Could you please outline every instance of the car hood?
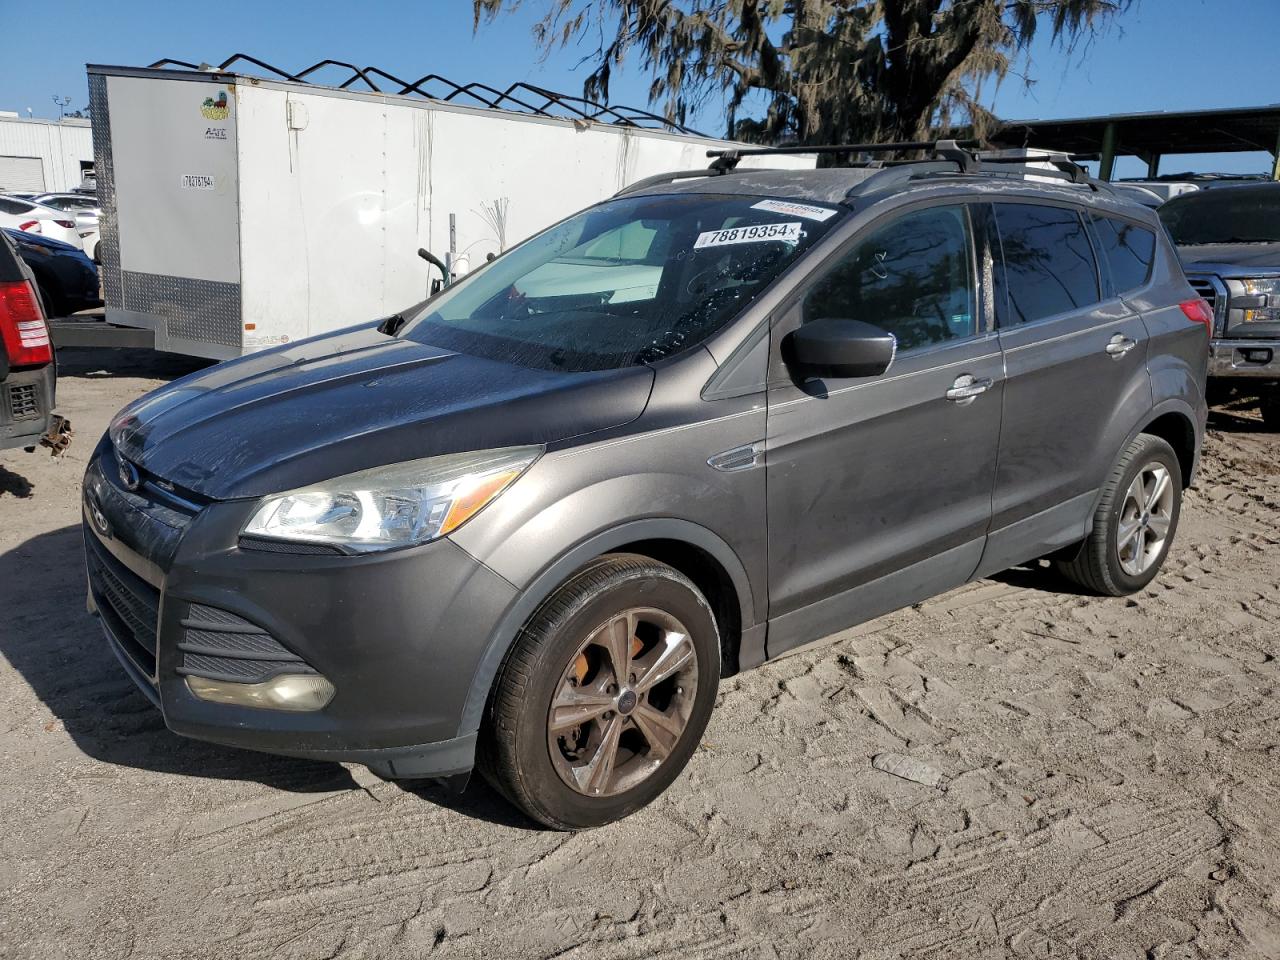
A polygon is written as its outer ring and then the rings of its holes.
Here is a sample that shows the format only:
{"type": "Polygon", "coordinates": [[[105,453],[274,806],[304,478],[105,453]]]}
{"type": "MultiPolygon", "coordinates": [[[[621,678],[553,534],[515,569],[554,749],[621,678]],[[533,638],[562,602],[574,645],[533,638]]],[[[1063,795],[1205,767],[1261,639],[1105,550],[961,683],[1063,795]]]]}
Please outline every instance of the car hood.
{"type": "Polygon", "coordinates": [[[373,467],[440,454],[562,440],[630,422],[643,412],[653,383],[653,370],[642,366],[586,373],[558,373],[497,362],[389,336],[370,325],[221,363],[148,394],[121,411],[109,431],[118,452],[157,477],[216,500],[263,496],[373,467]]]}
{"type": "Polygon", "coordinates": [[[1184,268],[1191,272],[1210,272],[1222,274],[1255,274],[1259,272],[1280,272],[1280,243],[1248,243],[1244,244],[1217,244],[1183,245],[1178,247],[1178,253],[1184,268]]]}

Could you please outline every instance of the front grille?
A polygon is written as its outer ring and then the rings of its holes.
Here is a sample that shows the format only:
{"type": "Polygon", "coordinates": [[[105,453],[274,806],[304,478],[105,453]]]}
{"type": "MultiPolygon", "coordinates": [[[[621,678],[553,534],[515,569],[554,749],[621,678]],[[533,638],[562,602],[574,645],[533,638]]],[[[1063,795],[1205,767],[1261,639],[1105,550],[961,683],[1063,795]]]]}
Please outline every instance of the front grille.
{"type": "Polygon", "coordinates": [[[1197,295],[1206,300],[1216,317],[1217,300],[1217,290],[1212,280],[1206,277],[1191,277],[1187,280],[1197,295]]]}
{"type": "Polygon", "coordinates": [[[281,674],[315,674],[315,670],[255,624],[233,613],[203,604],[192,604],[187,617],[182,620],[183,634],[178,646],[184,657],[178,670],[180,674],[241,683],[259,683],[281,674]]]}
{"type": "Polygon", "coordinates": [[[11,384],[7,390],[7,403],[10,417],[13,421],[38,419],[42,415],[36,383],[11,384]]]}
{"type": "Polygon", "coordinates": [[[128,570],[90,535],[86,537],[89,580],[95,603],[112,639],[146,676],[154,679],[156,672],[156,651],[160,592],[128,570]]]}

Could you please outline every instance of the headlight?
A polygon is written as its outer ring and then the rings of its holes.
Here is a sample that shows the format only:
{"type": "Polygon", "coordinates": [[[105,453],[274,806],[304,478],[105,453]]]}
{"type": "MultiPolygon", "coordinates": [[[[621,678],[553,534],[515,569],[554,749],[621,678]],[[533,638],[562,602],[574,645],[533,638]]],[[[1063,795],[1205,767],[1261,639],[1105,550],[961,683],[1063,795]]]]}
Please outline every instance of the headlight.
{"type": "Polygon", "coordinates": [[[1231,306],[1242,309],[1241,321],[1246,323],[1255,322],[1261,323],[1280,322],[1280,279],[1244,279],[1242,283],[1246,295],[1233,299],[1231,306]]]}
{"type": "Polygon", "coordinates": [[[287,541],[331,544],[355,552],[370,552],[423,543],[448,534],[486,506],[534,462],[543,448],[529,446],[438,456],[371,469],[264,499],[243,531],[244,535],[287,541]]]}

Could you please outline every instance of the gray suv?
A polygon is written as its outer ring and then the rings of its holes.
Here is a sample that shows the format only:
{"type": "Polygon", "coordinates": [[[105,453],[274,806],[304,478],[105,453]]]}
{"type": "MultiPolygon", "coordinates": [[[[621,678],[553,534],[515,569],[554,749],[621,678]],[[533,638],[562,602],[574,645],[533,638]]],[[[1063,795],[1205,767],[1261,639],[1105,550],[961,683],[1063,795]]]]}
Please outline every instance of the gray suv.
{"type": "Polygon", "coordinates": [[[364,763],[386,777],[458,777],[476,767],[536,821],[565,830],[606,824],[648,804],[678,776],[707,726],[720,678],[764,663],[833,632],[1019,563],[1047,557],[1086,589],[1117,596],[1146,586],[1166,557],[1201,446],[1208,321],[1152,211],[1116,197],[1065,162],[1062,175],[987,164],[950,146],[924,162],[801,171],[737,170],[734,158],[641,183],[548,229],[403,315],[218,365],[147,395],[120,412],[90,461],[83,490],[90,600],[122,665],[180,735],[282,754],[364,763]]]}

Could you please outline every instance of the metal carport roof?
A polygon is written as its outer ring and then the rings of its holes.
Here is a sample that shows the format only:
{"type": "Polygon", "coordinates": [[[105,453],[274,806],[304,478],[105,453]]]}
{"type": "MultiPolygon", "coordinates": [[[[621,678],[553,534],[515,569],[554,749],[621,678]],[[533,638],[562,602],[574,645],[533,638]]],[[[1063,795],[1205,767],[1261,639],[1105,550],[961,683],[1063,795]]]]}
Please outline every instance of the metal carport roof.
{"type": "Polygon", "coordinates": [[[1046,148],[1077,154],[1094,154],[1101,158],[1101,176],[1110,180],[1116,154],[1135,155],[1147,161],[1151,175],[1155,176],[1161,156],[1168,154],[1266,151],[1278,160],[1272,174],[1280,178],[1280,103],[1264,106],[1208,110],[1155,112],[1054,120],[1004,120],[990,139],[1004,146],[1046,148]]]}

